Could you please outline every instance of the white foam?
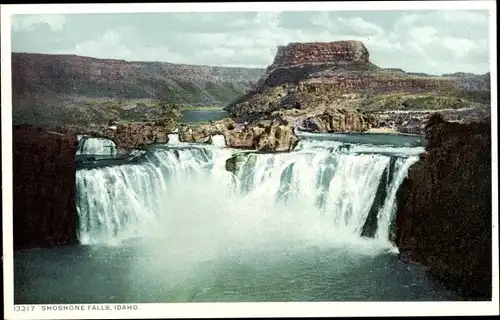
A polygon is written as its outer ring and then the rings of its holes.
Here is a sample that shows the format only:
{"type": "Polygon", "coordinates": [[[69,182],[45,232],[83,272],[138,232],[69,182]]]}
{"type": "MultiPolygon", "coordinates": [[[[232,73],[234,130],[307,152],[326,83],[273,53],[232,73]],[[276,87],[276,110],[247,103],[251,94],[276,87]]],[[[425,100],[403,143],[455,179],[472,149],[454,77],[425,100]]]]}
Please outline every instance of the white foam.
{"type": "Polygon", "coordinates": [[[116,155],[117,152],[115,143],[111,140],[103,138],[99,138],[91,137],[80,136],[78,140],[78,144],[77,155],[116,155]]]}
{"type": "Polygon", "coordinates": [[[179,139],[179,134],[175,133],[173,134],[169,134],[168,137],[169,141],[168,139],[168,144],[174,145],[175,144],[179,144],[181,143],[179,139]]]}
{"type": "Polygon", "coordinates": [[[220,147],[225,147],[226,145],[225,137],[222,135],[214,135],[211,137],[212,143],[212,145],[220,147]]]}

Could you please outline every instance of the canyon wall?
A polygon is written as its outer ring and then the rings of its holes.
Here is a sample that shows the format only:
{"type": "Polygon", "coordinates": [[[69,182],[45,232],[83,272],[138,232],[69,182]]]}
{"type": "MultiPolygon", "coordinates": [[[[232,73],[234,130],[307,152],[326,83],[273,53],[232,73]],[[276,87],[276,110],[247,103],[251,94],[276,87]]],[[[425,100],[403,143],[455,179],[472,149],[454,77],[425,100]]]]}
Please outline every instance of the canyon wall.
{"type": "Polygon", "coordinates": [[[76,191],[76,170],[75,155],[77,147],[77,139],[75,135],[53,133],[28,126],[14,126],[13,131],[13,231],[15,249],[61,245],[76,242],[77,217],[75,201],[76,191]]]}
{"type": "Polygon", "coordinates": [[[441,116],[433,115],[429,121],[426,130],[426,137],[428,141],[427,151],[416,164],[412,166],[398,193],[398,203],[396,243],[403,258],[419,262],[429,267],[432,272],[451,287],[459,290],[461,295],[469,299],[491,300],[492,249],[491,245],[492,229],[492,205],[491,128],[489,123],[458,124],[443,121],[441,116]]]}
{"type": "Polygon", "coordinates": [[[329,75],[319,79],[314,78],[301,83],[299,87],[299,91],[313,92],[318,93],[325,93],[339,91],[352,91],[350,92],[360,91],[368,93],[382,93],[401,90],[411,92],[451,90],[455,87],[455,82],[450,78],[422,77],[408,77],[396,75],[386,72],[381,71],[371,74],[355,72],[348,74],[329,75]]]}
{"type": "MultiPolygon", "coordinates": [[[[140,103],[163,99],[171,103],[206,106],[225,105],[250,90],[265,70],[261,69],[220,67],[216,66],[185,65],[159,62],[136,62],[112,59],[100,59],[71,55],[62,55],[23,53],[12,53],[12,70],[13,120],[14,124],[29,124],[40,126],[70,124],[80,125],[99,122],[102,118],[104,123],[118,116],[130,113],[132,103],[121,106],[123,100],[137,100],[133,103],[140,103]],[[116,102],[110,106],[106,102],[116,102]]],[[[145,119],[127,119],[123,120],[142,121],[145,119]]]]}

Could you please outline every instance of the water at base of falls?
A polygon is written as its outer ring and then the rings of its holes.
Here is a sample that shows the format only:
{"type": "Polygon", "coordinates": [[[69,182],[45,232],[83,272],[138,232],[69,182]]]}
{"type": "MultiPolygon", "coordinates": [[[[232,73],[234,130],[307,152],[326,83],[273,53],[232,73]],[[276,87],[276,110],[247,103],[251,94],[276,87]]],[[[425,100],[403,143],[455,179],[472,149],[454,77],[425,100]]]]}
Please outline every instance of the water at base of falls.
{"type": "Polygon", "coordinates": [[[19,251],[15,252],[15,303],[121,303],[162,302],[369,301],[456,300],[457,296],[429,278],[420,266],[403,264],[392,252],[391,236],[395,211],[395,193],[411,165],[416,161],[423,147],[414,141],[388,144],[384,137],[353,136],[346,140],[308,137],[300,142],[296,151],[288,153],[268,154],[235,150],[223,146],[219,138],[212,139],[212,145],[182,144],[173,136],[168,144],[150,147],[116,166],[104,161],[103,165],[82,163],[77,173],[77,206],[79,217],[78,235],[81,245],[47,249],[19,251]]]}
{"type": "Polygon", "coordinates": [[[102,246],[70,246],[48,249],[16,251],[14,259],[14,301],[19,304],[110,303],[203,302],[268,302],[357,301],[451,301],[459,299],[455,293],[449,291],[427,275],[425,270],[416,265],[405,264],[394,255],[352,251],[349,246],[328,248],[316,246],[274,249],[244,250],[232,254],[218,255],[196,247],[178,247],[158,240],[145,247],[140,245],[124,245],[116,247],[102,246]]]}

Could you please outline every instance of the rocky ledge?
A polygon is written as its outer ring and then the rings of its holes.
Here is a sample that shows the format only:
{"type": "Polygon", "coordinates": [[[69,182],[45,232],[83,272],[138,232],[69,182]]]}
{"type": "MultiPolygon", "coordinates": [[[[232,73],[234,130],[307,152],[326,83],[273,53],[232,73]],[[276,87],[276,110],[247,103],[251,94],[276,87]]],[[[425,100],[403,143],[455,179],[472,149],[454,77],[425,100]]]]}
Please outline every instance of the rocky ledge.
{"type": "Polygon", "coordinates": [[[118,123],[111,122],[107,125],[97,125],[81,126],[69,125],[53,128],[54,131],[109,139],[115,143],[118,153],[125,153],[133,149],[139,149],[151,144],[158,143],[167,143],[169,134],[178,126],[181,115],[179,109],[173,109],[164,115],[163,119],[153,121],[118,123]]]}
{"type": "Polygon", "coordinates": [[[445,283],[458,290],[465,299],[491,300],[492,268],[492,249],[491,245],[492,229],[492,191],[491,142],[490,123],[478,123],[462,124],[446,122],[440,115],[433,115],[429,120],[426,130],[426,137],[428,141],[427,151],[416,164],[412,166],[398,193],[398,203],[396,243],[403,258],[424,264],[445,283]]]}
{"type": "Polygon", "coordinates": [[[298,117],[298,126],[302,131],[306,131],[322,133],[345,132],[363,132],[378,127],[378,120],[374,115],[362,112],[361,110],[348,110],[344,108],[326,108],[324,112],[320,114],[308,115],[305,117],[298,117]]]}
{"type": "Polygon", "coordinates": [[[115,143],[118,153],[122,154],[134,149],[140,149],[154,143],[168,143],[168,134],[173,131],[173,127],[154,122],[133,122],[131,123],[125,123],[117,125],[106,126],[102,125],[96,125],[87,127],[69,126],[62,128],[58,128],[59,131],[93,137],[104,138],[111,140],[115,143]]]}
{"type": "Polygon", "coordinates": [[[271,152],[290,151],[294,149],[298,141],[293,129],[289,122],[280,118],[276,118],[269,120],[261,120],[249,123],[238,124],[230,118],[226,118],[221,120],[211,122],[210,124],[198,126],[186,125],[180,127],[179,134],[179,140],[183,142],[206,143],[210,143],[213,135],[219,134],[223,135],[227,146],[234,148],[256,150],[266,152],[271,152]]]}

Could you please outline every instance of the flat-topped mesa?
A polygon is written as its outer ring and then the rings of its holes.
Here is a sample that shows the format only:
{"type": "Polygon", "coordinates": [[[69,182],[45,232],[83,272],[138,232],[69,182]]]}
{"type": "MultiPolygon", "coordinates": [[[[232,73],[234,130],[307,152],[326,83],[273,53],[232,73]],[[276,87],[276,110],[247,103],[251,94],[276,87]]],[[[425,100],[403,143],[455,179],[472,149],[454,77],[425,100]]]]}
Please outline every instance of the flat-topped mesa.
{"type": "MultiPolygon", "coordinates": [[[[384,110],[393,110],[415,108],[433,110],[456,108],[469,105],[479,106],[479,103],[487,103],[489,95],[488,75],[481,76],[467,75],[434,76],[426,74],[408,73],[401,69],[382,68],[370,62],[368,50],[361,41],[337,41],[332,42],[294,43],[279,47],[273,64],[268,67],[265,74],[258,81],[253,89],[231,103],[225,108],[231,116],[250,120],[269,115],[277,115],[298,118],[292,123],[300,123],[304,117],[320,115],[328,108],[345,108],[351,111],[359,109],[365,112],[378,112],[384,110]]],[[[354,126],[360,130],[371,129],[366,126],[354,126]]]]}
{"type": "Polygon", "coordinates": [[[280,67],[289,67],[294,65],[307,64],[339,64],[356,62],[361,63],[369,63],[369,53],[367,49],[361,41],[349,41],[322,42],[300,43],[291,43],[286,46],[279,46],[275,59],[272,65],[268,67],[268,71],[280,67]]]}

